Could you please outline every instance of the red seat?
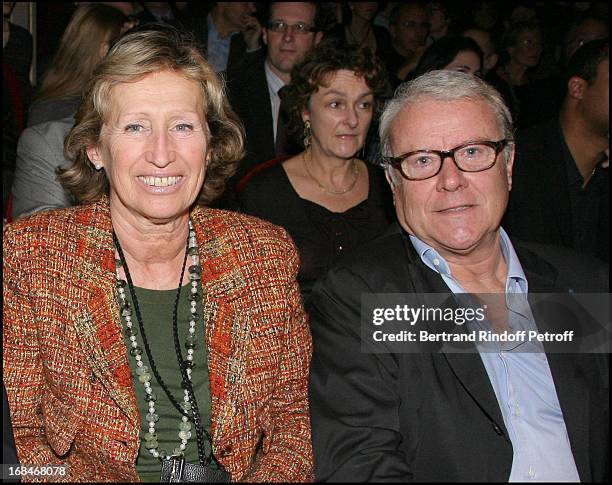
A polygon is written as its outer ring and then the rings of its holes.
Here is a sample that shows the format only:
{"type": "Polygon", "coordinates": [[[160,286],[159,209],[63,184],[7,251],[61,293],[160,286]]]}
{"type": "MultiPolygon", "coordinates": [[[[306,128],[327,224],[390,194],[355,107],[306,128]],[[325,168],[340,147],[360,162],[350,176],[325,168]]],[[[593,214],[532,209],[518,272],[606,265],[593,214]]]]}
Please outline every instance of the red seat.
{"type": "Polygon", "coordinates": [[[239,181],[236,186],[235,192],[237,196],[240,195],[246,186],[254,176],[263,171],[277,164],[281,163],[291,157],[289,156],[283,156],[266,161],[257,165],[244,175],[239,181]]]}

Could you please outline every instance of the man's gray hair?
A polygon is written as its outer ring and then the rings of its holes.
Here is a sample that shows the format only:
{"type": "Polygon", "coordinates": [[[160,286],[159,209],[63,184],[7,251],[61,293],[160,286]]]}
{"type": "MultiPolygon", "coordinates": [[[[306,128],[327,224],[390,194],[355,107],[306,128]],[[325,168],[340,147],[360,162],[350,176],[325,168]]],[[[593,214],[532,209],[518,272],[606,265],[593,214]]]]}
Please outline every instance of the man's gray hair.
{"type": "MultiPolygon", "coordinates": [[[[493,111],[504,139],[510,142],[514,141],[512,117],[500,94],[493,87],[474,75],[450,70],[435,70],[424,74],[409,82],[401,84],[397,89],[392,99],[387,102],[380,118],[379,127],[379,132],[381,143],[381,152],[383,157],[401,155],[392,153],[390,142],[390,128],[394,119],[405,106],[424,100],[448,101],[465,100],[481,100],[487,102],[493,111]]],[[[512,152],[512,142],[503,150],[507,162],[512,152]]]]}

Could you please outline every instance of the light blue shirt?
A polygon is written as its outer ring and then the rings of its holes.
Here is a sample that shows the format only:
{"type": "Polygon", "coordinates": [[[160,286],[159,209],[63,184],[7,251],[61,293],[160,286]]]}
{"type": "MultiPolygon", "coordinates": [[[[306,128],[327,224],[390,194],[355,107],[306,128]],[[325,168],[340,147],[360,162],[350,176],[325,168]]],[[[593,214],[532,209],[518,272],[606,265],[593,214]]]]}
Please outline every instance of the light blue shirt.
{"type": "Polygon", "coordinates": [[[216,72],[226,71],[231,42],[231,37],[237,32],[232,32],[225,38],[221,38],[210,14],[207,17],[207,28],[208,32],[207,41],[207,59],[215,71],[216,72]]]}
{"type": "MultiPolygon", "coordinates": [[[[480,355],[494,391],[513,447],[513,460],[509,482],[529,481],[574,482],[580,481],[559,402],[546,356],[540,345],[538,352],[532,347],[538,344],[499,344],[496,349],[487,348],[486,352],[479,347],[480,355]]],[[[509,325],[512,330],[534,328],[533,316],[526,301],[528,283],[519,260],[506,232],[500,227],[501,250],[509,270],[506,283],[506,304],[509,311],[509,325]]],[[[410,240],[424,264],[439,274],[453,293],[466,293],[465,289],[452,275],[448,264],[435,249],[410,234],[410,240]]]]}

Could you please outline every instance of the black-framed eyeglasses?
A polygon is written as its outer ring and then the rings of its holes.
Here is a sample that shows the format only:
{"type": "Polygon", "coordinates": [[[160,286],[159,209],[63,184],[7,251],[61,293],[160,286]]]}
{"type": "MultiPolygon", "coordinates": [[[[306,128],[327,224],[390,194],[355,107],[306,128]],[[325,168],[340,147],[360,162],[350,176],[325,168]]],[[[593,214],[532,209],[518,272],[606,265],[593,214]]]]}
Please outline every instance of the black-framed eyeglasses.
{"type": "Polygon", "coordinates": [[[508,145],[509,140],[504,139],[497,141],[471,141],[446,151],[436,150],[417,150],[395,157],[383,157],[383,163],[388,164],[397,169],[403,177],[409,180],[424,180],[438,175],[446,158],[451,158],[459,170],[466,172],[480,172],[491,168],[496,162],[498,154],[508,145]]]}
{"type": "Polygon", "coordinates": [[[273,20],[268,23],[268,30],[277,33],[286,33],[290,28],[293,33],[298,34],[306,34],[317,31],[314,27],[304,22],[298,22],[294,24],[289,24],[281,20],[273,20]]]}

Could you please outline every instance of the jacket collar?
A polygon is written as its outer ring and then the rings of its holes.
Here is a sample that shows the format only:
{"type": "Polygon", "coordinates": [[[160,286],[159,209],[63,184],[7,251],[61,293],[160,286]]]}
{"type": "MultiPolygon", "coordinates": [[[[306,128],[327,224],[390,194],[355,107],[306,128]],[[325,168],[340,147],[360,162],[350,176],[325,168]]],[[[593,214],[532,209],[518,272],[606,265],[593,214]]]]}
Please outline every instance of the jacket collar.
{"type": "Polygon", "coordinates": [[[235,300],[241,297],[247,284],[242,271],[240,254],[236,248],[232,232],[236,230],[222,211],[206,208],[196,207],[191,214],[199,247],[200,261],[202,268],[202,281],[204,294],[203,311],[206,321],[206,339],[209,352],[208,362],[211,398],[212,402],[211,423],[211,433],[216,451],[224,446],[224,438],[229,430],[228,424],[232,422],[240,392],[240,384],[245,381],[245,367],[239,363],[244,361],[243,353],[247,351],[245,346],[248,340],[247,335],[248,329],[243,326],[234,326],[235,320],[239,316],[235,307],[235,300]]]}
{"type": "Polygon", "coordinates": [[[123,340],[119,306],[115,297],[116,290],[115,265],[110,210],[107,197],[98,202],[77,209],[74,231],[77,243],[77,280],[75,286],[78,290],[83,292],[83,298],[78,299],[82,306],[77,309],[76,326],[81,336],[82,350],[95,376],[107,390],[109,394],[134,425],[140,428],[140,418],[132,383],[132,377],[127,355],[127,351],[123,340]]]}
{"type": "MultiPolygon", "coordinates": [[[[465,389],[488,417],[497,432],[502,432],[509,443],[509,438],[498,403],[486,371],[478,353],[447,353],[442,350],[446,359],[465,389]]],[[[512,241],[528,282],[530,293],[545,292],[561,292],[556,283],[558,274],[555,268],[527,247],[512,241]]],[[[439,274],[427,267],[422,261],[405,232],[398,224],[395,230],[402,235],[408,263],[410,278],[414,285],[414,290],[419,293],[446,293],[450,291],[439,274]]],[[[574,407],[579,402],[571,389],[580,389],[580,392],[586,392],[567,367],[572,367],[566,359],[560,359],[556,356],[548,355],[549,364],[556,383],[563,380],[563,386],[557,386],[560,404],[565,415],[579,416],[580,412],[574,407]],[[571,413],[565,414],[571,409],[571,413]]],[[[452,333],[457,331],[457,326],[451,323],[445,324],[439,324],[429,331],[452,333]]],[[[576,426],[567,422],[569,437],[577,432],[576,426]]]]}

